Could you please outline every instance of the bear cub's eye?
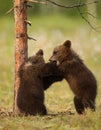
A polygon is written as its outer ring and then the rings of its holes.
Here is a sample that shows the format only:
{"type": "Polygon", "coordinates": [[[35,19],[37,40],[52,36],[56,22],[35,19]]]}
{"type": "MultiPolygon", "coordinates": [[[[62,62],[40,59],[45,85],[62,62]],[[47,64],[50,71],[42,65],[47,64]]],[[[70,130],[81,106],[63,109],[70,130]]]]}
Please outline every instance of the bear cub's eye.
{"type": "Polygon", "coordinates": [[[35,61],[32,61],[32,64],[36,64],[37,63],[36,59],[35,61]]]}
{"type": "Polygon", "coordinates": [[[57,51],[54,51],[53,53],[54,55],[57,54],[57,51]]]}

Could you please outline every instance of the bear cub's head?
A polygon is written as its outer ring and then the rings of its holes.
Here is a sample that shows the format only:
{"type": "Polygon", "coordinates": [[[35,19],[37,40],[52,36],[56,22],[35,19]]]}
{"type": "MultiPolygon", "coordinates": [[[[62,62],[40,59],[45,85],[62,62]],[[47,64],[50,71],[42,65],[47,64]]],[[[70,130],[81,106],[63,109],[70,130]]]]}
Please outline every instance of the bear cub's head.
{"type": "Polygon", "coordinates": [[[71,41],[70,40],[66,40],[63,44],[58,46],[54,48],[52,56],[50,57],[49,61],[54,62],[58,63],[57,64],[58,67],[63,61],[64,63],[65,59],[66,61],[69,56],[71,51],[71,41]]]}
{"type": "Polygon", "coordinates": [[[36,54],[28,58],[28,60],[26,62],[26,66],[35,65],[33,66],[37,65],[37,66],[41,64],[44,64],[45,62],[43,56],[44,54],[42,49],[41,49],[37,52],[36,53],[36,54]]]}
{"type": "Polygon", "coordinates": [[[41,69],[44,65],[45,63],[43,55],[43,51],[41,48],[40,50],[36,52],[37,53],[27,59],[25,62],[25,63],[22,64],[19,70],[19,75],[20,77],[24,77],[24,79],[29,79],[33,74],[33,73],[37,75],[41,69]]]}

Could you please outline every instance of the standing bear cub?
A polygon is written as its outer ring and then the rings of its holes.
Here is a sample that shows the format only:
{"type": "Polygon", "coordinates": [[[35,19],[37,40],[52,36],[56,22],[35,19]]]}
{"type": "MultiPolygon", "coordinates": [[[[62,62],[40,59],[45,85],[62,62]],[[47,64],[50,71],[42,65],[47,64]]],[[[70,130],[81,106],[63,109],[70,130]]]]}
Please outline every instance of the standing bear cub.
{"type": "Polygon", "coordinates": [[[25,113],[25,115],[34,115],[38,114],[43,115],[47,114],[46,108],[44,104],[44,90],[45,90],[50,87],[51,84],[55,82],[60,81],[64,78],[63,77],[60,72],[56,64],[56,62],[50,63],[52,62],[46,63],[45,62],[43,56],[43,50],[40,49],[36,54],[36,55],[29,57],[27,61],[21,66],[19,73],[20,81],[21,81],[20,86],[18,92],[17,103],[19,108],[22,113],[25,113]]]}
{"type": "Polygon", "coordinates": [[[39,77],[40,71],[45,63],[44,59],[43,58],[43,52],[44,51],[40,50],[36,53],[37,54],[33,56],[28,58],[28,59],[21,67],[19,72],[20,80],[21,81],[20,86],[18,91],[17,104],[21,112],[25,114],[26,115],[37,115],[35,114],[45,115],[47,113],[46,108],[44,104],[44,97],[43,82],[41,78],[39,77]]]}
{"type": "Polygon", "coordinates": [[[54,61],[57,62],[57,65],[59,69],[68,83],[69,83],[70,87],[73,92],[75,96],[74,97],[74,103],[76,110],[78,114],[83,114],[85,111],[85,109],[89,108],[93,110],[95,110],[95,100],[97,93],[97,83],[95,78],[91,71],[89,70],[80,58],[71,48],[71,41],[68,40],[63,43],[63,44],[56,47],[53,52],[52,56],[50,57],[50,61],[54,61]]]}

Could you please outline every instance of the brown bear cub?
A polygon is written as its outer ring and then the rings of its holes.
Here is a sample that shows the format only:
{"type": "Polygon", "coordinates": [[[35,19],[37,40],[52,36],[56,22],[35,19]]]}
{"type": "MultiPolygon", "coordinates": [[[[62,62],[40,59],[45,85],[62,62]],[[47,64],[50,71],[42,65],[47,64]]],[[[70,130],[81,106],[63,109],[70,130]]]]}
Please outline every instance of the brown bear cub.
{"type": "Polygon", "coordinates": [[[79,114],[83,114],[85,111],[85,109],[89,108],[93,110],[95,110],[95,100],[97,93],[97,83],[95,78],[91,71],[89,70],[80,58],[71,48],[71,41],[67,40],[61,45],[57,46],[54,50],[52,55],[50,59],[50,61],[56,61],[59,69],[64,76],[64,77],[69,84],[71,89],[73,92],[75,96],[74,99],[74,103],[76,110],[78,113],[79,114]]]}
{"type": "Polygon", "coordinates": [[[25,115],[34,115],[38,114],[43,115],[47,114],[46,108],[44,104],[44,90],[45,90],[50,87],[51,84],[55,82],[60,81],[64,78],[63,77],[60,73],[56,64],[56,62],[50,63],[45,63],[43,56],[43,50],[40,49],[34,56],[28,58],[28,59],[21,67],[19,72],[20,80],[21,80],[20,87],[18,93],[17,102],[18,106],[22,112],[23,113],[25,113],[25,115]]]}
{"type": "Polygon", "coordinates": [[[40,73],[40,69],[42,69],[42,68],[45,63],[44,59],[43,58],[43,52],[44,51],[40,50],[36,53],[37,54],[33,56],[28,58],[28,59],[21,67],[19,73],[21,82],[20,85],[18,93],[17,102],[19,108],[21,112],[25,114],[26,115],[34,115],[38,114],[43,115],[47,114],[47,112],[46,108],[44,104],[44,97],[43,82],[41,78],[39,77],[40,73]]]}

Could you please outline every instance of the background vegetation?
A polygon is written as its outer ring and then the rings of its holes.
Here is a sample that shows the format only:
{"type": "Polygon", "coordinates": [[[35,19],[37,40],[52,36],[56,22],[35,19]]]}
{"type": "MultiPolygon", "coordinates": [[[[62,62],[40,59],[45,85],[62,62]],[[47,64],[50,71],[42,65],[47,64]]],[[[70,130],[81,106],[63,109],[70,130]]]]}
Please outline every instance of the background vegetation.
{"type": "MultiPolygon", "coordinates": [[[[67,9],[63,9],[55,6],[48,2],[46,1],[48,0],[39,0],[37,1],[42,1],[46,2],[46,5],[38,4],[31,4],[32,8],[33,9],[29,9],[30,11],[30,15],[37,14],[35,15],[40,14],[40,15],[43,14],[41,15],[45,14],[58,13],[56,12],[64,14],[68,16],[68,15],[72,17],[76,16],[75,17],[79,16],[78,12],[77,14],[77,10],[76,8],[72,9],[68,9],[67,11],[67,9]]],[[[82,9],[83,10],[87,12],[88,8],[90,8],[92,6],[92,9],[89,11],[92,12],[92,10],[96,10],[96,12],[95,12],[98,18],[99,16],[101,19],[100,11],[101,13],[101,1],[99,0],[95,0],[91,1],[93,0],[54,0],[54,2],[64,5],[69,5],[67,6],[72,5],[73,5],[81,3],[81,4],[84,3],[90,3],[90,2],[92,3],[94,1],[99,1],[97,4],[93,4],[93,7],[92,4],[91,5],[86,7],[85,5],[82,9]]],[[[0,4],[0,15],[4,15],[11,7],[12,9],[13,3],[13,1],[11,0],[8,1],[0,0],[2,4],[0,4]]]]}
{"type": "MultiPolygon", "coordinates": [[[[53,84],[45,93],[45,103],[48,111],[48,115],[40,117],[41,116],[16,117],[12,117],[10,114],[12,110],[13,102],[13,97],[14,91],[13,93],[14,73],[14,21],[12,13],[7,15],[5,13],[12,5],[12,1],[6,2],[2,1],[2,8],[0,4],[0,49],[0,106],[0,130],[58,130],[100,130],[101,126],[101,97],[100,99],[101,91],[101,76],[100,72],[101,62],[101,34],[97,32],[91,30],[88,24],[80,17],[78,15],[74,10],[73,13],[55,7],[53,12],[53,6],[51,5],[43,6],[45,5],[36,5],[37,7],[33,7],[33,10],[30,15],[31,8],[28,12],[28,20],[32,21],[32,26],[28,28],[28,35],[33,37],[38,40],[36,42],[32,41],[28,41],[29,51],[29,55],[33,55],[38,49],[42,48],[44,51],[44,57],[47,62],[51,55],[53,48],[57,45],[63,42],[67,39],[70,39],[72,42],[72,48],[81,56],[85,63],[92,71],[96,77],[98,84],[98,93],[96,101],[96,112],[92,112],[88,110],[86,115],[80,116],[76,114],[75,109],[73,103],[73,94],[65,80],[59,83],[53,84]],[[43,13],[41,12],[43,9],[43,13]]],[[[96,26],[100,25],[101,20],[96,18],[96,26]]]]}

